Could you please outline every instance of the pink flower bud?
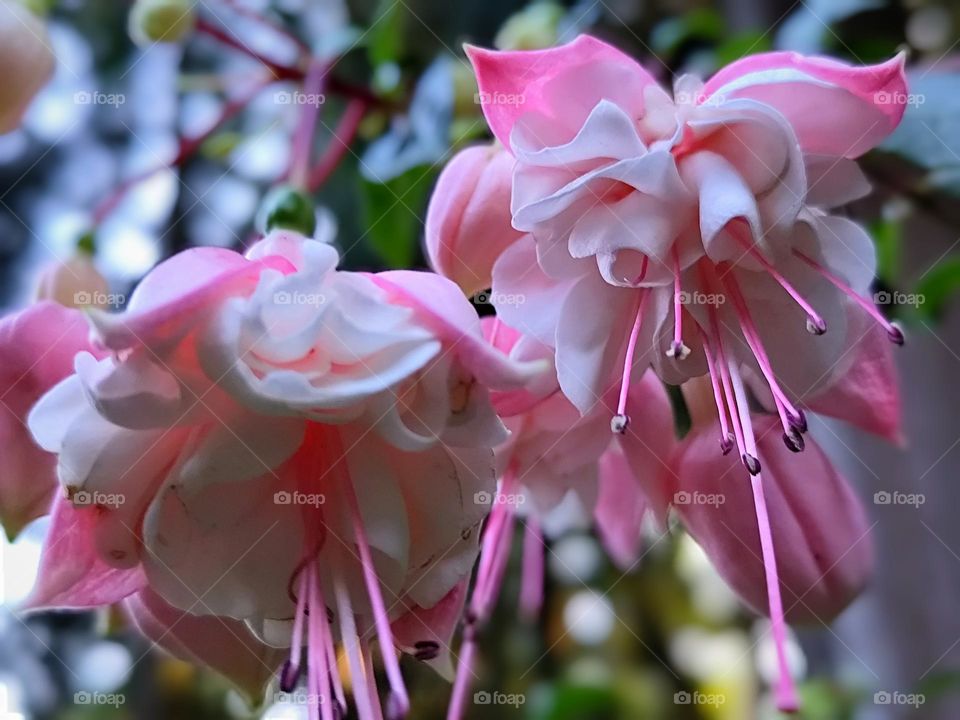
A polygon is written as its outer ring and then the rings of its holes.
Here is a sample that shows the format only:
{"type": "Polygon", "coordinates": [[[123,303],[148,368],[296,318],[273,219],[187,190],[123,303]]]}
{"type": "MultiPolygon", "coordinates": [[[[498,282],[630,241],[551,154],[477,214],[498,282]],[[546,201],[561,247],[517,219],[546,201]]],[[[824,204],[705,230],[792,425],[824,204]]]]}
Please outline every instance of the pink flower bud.
{"type": "Polygon", "coordinates": [[[441,173],[429,205],[426,221],[426,248],[432,265],[437,272],[456,282],[467,294],[490,288],[493,263],[502,252],[522,235],[511,224],[510,200],[513,157],[498,144],[468,147],[456,155],[441,173]]]}
{"type": "Polygon", "coordinates": [[[38,18],[18,2],[0,2],[0,68],[4,81],[0,86],[0,133],[10,132],[19,126],[24,113],[33,98],[50,77],[54,67],[54,59],[44,25],[38,18]]]}
{"type": "MultiPolygon", "coordinates": [[[[776,417],[754,418],[764,491],[776,553],[785,614],[788,621],[829,620],[841,612],[861,591],[872,573],[873,551],[866,515],[854,492],[808,435],[804,453],[792,453],[782,444],[776,417]]],[[[764,613],[767,603],[763,560],[750,480],[735,453],[722,455],[716,446],[717,428],[711,426],[689,436],[678,451],[676,469],[679,481],[672,501],[685,526],[709,556],[718,571],[747,604],[764,613]]]]}
{"type": "Polygon", "coordinates": [[[50,265],[42,272],[37,290],[37,300],[52,300],[66,307],[80,308],[85,307],[96,307],[105,308],[108,304],[109,290],[108,283],[95,267],[91,257],[83,252],[64,262],[57,262],[50,265]]]}

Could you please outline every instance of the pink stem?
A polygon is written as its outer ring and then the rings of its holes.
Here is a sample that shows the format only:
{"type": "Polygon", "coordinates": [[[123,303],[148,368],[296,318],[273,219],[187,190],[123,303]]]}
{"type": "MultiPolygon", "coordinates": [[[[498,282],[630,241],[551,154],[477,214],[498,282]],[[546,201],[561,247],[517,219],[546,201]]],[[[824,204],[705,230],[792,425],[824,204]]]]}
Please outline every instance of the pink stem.
{"type": "Polygon", "coordinates": [[[475,629],[468,626],[465,632],[465,637],[460,649],[457,670],[446,720],[460,720],[465,716],[467,699],[471,685],[471,679],[474,674],[473,666],[476,652],[476,646],[475,629]]]}
{"type": "Polygon", "coordinates": [[[320,102],[310,102],[312,95],[316,98],[322,93],[325,83],[325,77],[329,69],[328,64],[313,60],[310,65],[304,83],[304,92],[308,97],[302,109],[299,123],[293,138],[291,153],[292,157],[288,178],[294,185],[306,189],[309,179],[309,172],[312,150],[312,142],[318,118],[320,102]]]}
{"type": "Polygon", "coordinates": [[[299,68],[279,63],[258,53],[228,31],[212,23],[201,17],[196,21],[196,30],[254,59],[270,71],[274,80],[302,79],[305,73],[299,68]]]}
{"type": "Polygon", "coordinates": [[[291,32],[284,28],[272,22],[258,12],[250,8],[243,5],[235,0],[220,0],[224,5],[228,7],[237,14],[248,18],[258,23],[262,26],[280,35],[296,46],[302,54],[310,54],[310,49],[303,41],[291,32]]]}

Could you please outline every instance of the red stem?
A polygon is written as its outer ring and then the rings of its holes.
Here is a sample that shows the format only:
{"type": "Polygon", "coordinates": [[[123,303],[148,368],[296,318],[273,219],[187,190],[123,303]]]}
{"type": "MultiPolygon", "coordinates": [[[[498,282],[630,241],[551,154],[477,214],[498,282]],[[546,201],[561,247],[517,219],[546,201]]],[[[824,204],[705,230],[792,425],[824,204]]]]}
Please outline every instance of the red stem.
{"type": "Polygon", "coordinates": [[[224,29],[202,18],[198,18],[196,25],[197,31],[204,33],[220,42],[245,54],[262,64],[272,73],[277,80],[290,79],[303,79],[304,71],[297,67],[278,63],[256,52],[238,38],[224,29]]]}
{"type": "Polygon", "coordinates": [[[315,60],[310,65],[303,89],[305,103],[302,109],[298,125],[292,143],[290,168],[288,174],[288,180],[299,187],[306,188],[309,177],[309,170],[311,162],[313,139],[320,109],[320,97],[326,85],[326,75],[329,70],[327,63],[315,60]]]}
{"type": "Polygon", "coordinates": [[[323,155],[310,173],[308,188],[311,192],[316,191],[331,175],[349,150],[352,143],[355,138],[361,122],[368,108],[368,103],[360,99],[353,99],[348,104],[331,138],[323,155]]]}
{"type": "Polygon", "coordinates": [[[168,163],[163,163],[124,180],[102,201],[94,209],[92,219],[93,228],[99,226],[103,221],[118,205],[132,188],[164,169],[180,166],[196,152],[203,143],[227,122],[241,111],[264,88],[274,81],[272,77],[265,81],[258,83],[247,93],[226,103],[220,115],[210,128],[191,138],[181,138],[176,156],[168,163]]]}
{"type": "Polygon", "coordinates": [[[302,54],[309,54],[310,50],[307,44],[290,31],[272,22],[258,12],[239,3],[235,0],[221,0],[221,3],[237,14],[255,21],[282,36],[292,43],[296,45],[302,54]]]}

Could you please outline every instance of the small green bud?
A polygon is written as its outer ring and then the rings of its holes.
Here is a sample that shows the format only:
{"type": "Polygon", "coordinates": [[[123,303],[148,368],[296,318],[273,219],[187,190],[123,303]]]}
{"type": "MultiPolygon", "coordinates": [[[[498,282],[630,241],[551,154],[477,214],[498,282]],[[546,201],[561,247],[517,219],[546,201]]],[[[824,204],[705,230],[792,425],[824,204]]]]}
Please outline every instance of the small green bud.
{"type": "Polygon", "coordinates": [[[259,231],[264,234],[276,229],[286,229],[296,231],[307,237],[312,237],[316,229],[317,222],[314,205],[310,198],[297,188],[287,185],[280,185],[270,190],[264,199],[257,214],[256,224],[259,231]]]}
{"type": "Polygon", "coordinates": [[[129,14],[128,29],[131,37],[137,45],[147,46],[160,42],[172,43],[180,41],[193,31],[196,20],[196,3],[186,0],[136,0],[129,14]]]}

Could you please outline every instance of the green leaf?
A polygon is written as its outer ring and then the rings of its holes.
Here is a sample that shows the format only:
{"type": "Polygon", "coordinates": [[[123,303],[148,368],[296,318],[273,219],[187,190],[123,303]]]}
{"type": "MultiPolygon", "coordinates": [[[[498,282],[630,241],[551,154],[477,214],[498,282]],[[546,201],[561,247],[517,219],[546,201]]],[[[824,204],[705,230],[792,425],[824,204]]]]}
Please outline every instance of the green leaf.
{"type": "Polygon", "coordinates": [[[956,291],[960,288],[960,257],[951,257],[942,261],[927,273],[916,286],[915,293],[923,298],[923,302],[917,306],[918,312],[923,316],[932,320],[938,320],[942,315],[948,302],[956,291]]]}
{"type": "Polygon", "coordinates": [[[897,287],[897,270],[900,266],[902,231],[902,222],[895,220],[881,220],[871,226],[871,235],[874,240],[877,256],[877,276],[886,286],[897,287]]]}
{"type": "Polygon", "coordinates": [[[363,181],[362,190],[365,222],[367,229],[364,239],[388,268],[404,268],[414,265],[419,252],[419,242],[422,232],[422,220],[427,196],[434,183],[437,172],[436,167],[420,165],[384,183],[363,181]]]}
{"type": "Polygon", "coordinates": [[[720,41],[724,33],[725,25],[721,15],[715,10],[707,8],[701,8],[676,17],[665,20],[656,26],[651,34],[651,44],[654,51],[659,54],[671,54],[675,51],[684,43],[692,39],[720,41]]]}
{"type": "Polygon", "coordinates": [[[772,50],[772,41],[769,33],[750,32],[737,35],[725,41],[716,48],[716,61],[719,68],[749,54],[764,52],[772,50]]]}

